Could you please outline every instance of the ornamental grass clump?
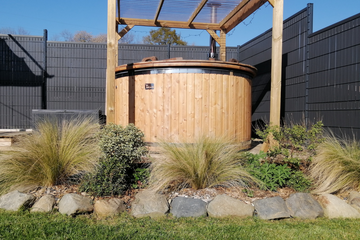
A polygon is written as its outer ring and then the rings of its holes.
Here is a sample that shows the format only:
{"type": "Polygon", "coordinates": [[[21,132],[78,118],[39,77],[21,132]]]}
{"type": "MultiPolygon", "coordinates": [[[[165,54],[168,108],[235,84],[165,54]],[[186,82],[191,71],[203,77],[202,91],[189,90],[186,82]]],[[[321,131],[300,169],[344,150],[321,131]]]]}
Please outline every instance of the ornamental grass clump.
{"type": "Polygon", "coordinates": [[[340,192],[349,188],[353,188],[360,189],[360,143],[354,139],[351,140],[346,138],[340,140],[331,133],[325,138],[325,141],[318,147],[317,152],[318,153],[314,159],[310,167],[310,176],[314,179],[315,185],[313,192],[318,194],[323,193],[331,193],[340,192]]]}
{"type": "Polygon", "coordinates": [[[94,170],[100,155],[100,151],[96,136],[99,130],[99,125],[91,118],[78,117],[74,119],[59,121],[55,119],[45,119],[39,123],[34,131],[20,140],[19,145],[21,150],[12,152],[8,157],[0,160],[0,192],[2,193],[6,191],[10,188],[38,186],[52,186],[66,182],[70,177],[94,170]]]}
{"type": "Polygon", "coordinates": [[[151,188],[157,191],[165,190],[167,188],[179,189],[189,187],[196,189],[200,189],[217,186],[245,186],[249,184],[259,183],[260,181],[250,175],[243,167],[241,163],[241,155],[239,154],[240,146],[234,142],[223,138],[201,137],[194,143],[177,143],[161,142],[160,146],[162,157],[153,159],[152,163],[149,183],[151,188]]]}

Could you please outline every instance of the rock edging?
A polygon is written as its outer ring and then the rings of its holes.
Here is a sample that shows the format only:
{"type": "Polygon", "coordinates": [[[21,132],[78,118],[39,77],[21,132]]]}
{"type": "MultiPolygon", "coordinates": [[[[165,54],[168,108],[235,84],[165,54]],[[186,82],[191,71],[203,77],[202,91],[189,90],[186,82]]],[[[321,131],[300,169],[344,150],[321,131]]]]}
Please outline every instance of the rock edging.
{"type": "MultiPolygon", "coordinates": [[[[198,199],[183,197],[176,197],[168,204],[165,196],[148,190],[143,190],[136,195],[132,205],[132,215],[137,218],[144,217],[149,217],[153,218],[162,217],[169,213],[176,217],[194,217],[207,216],[220,218],[225,217],[243,217],[256,216],[265,220],[288,218],[292,217],[304,219],[313,219],[324,216],[328,218],[360,218],[360,192],[351,192],[347,202],[331,194],[322,194],[315,198],[310,193],[296,193],[292,194],[285,201],[280,197],[273,197],[256,200],[250,204],[223,194],[215,197],[212,201],[208,202],[198,199]]],[[[106,200],[99,200],[94,203],[91,198],[77,194],[69,193],[62,197],[57,206],[60,213],[72,216],[79,214],[84,214],[93,213],[100,217],[113,216],[125,211],[126,208],[124,203],[121,199],[113,198],[106,200]]],[[[30,212],[51,212],[56,205],[54,197],[50,195],[45,195],[35,202],[35,196],[17,191],[13,191],[4,195],[0,196],[0,209],[12,211],[17,211],[31,208],[30,212]]]]}

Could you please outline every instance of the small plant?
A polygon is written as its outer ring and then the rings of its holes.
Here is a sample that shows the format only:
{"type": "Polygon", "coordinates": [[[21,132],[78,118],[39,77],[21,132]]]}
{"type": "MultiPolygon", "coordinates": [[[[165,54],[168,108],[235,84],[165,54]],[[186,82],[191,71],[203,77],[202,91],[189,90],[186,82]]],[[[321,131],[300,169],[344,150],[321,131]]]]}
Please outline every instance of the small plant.
{"type": "Polygon", "coordinates": [[[100,160],[99,165],[95,173],[88,174],[82,182],[80,190],[92,193],[94,195],[98,196],[119,195],[130,186],[132,179],[132,174],[134,170],[135,163],[140,161],[142,156],[146,155],[148,151],[143,140],[144,134],[132,124],[125,127],[125,128],[119,125],[111,124],[105,126],[99,134],[100,142],[100,146],[104,155],[100,160]]]}
{"type": "Polygon", "coordinates": [[[150,174],[149,168],[136,168],[133,174],[133,181],[132,188],[135,189],[140,189],[145,187],[148,185],[148,181],[150,174]]]}
{"type": "Polygon", "coordinates": [[[243,192],[249,197],[251,198],[254,197],[254,191],[253,191],[249,189],[245,188],[241,191],[243,192]]]}
{"type": "Polygon", "coordinates": [[[40,122],[33,133],[21,139],[19,143],[21,150],[12,152],[10,158],[5,158],[0,161],[0,192],[2,193],[12,187],[43,186],[50,186],[64,183],[72,176],[88,172],[93,171],[98,161],[100,152],[96,135],[100,129],[98,124],[89,118],[80,118],[76,119],[59,121],[55,119],[46,119],[40,122]]]}
{"type": "MultiPolygon", "coordinates": [[[[248,153],[244,155],[246,162],[246,166],[250,174],[262,181],[264,184],[263,189],[267,189],[272,191],[276,191],[278,187],[283,187],[287,186],[292,188],[298,191],[306,191],[310,187],[311,183],[305,176],[301,171],[294,170],[287,164],[270,163],[265,153],[261,152],[258,154],[254,154],[248,153]]],[[[299,160],[293,159],[289,159],[289,162],[293,162],[293,164],[297,164],[299,160]]]]}
{"type": "Polygon", "coordinates": [[[331,133],[325,138],[325,141],[319,146],[317,151],[318,153],[314,158],[310,168],[310,176],[315,180],[315,186],[314,193],[332,193],[344,190],[351,187],[358,189],[360,189],[360,143],[354,139],[353,140],[347,139],[339,139],[331,133]]]}
{"type": "Polygon", "coordinates": [[[252,176],[242,167],[239,153],[240,147],[232,141],[222,138],[203,137],[194,143],[172,143],[164,142],[160,143],[161,151],[164,158],[153,159],[151,168],[150,179],[150,187],[156,190],[163,190],[167,188],[178,188],[191,187],[195,189],[201,189],[216,186],[232,186],[237,185],[246,186],[247,184],[260,183],[257,179],[252,176]]]}

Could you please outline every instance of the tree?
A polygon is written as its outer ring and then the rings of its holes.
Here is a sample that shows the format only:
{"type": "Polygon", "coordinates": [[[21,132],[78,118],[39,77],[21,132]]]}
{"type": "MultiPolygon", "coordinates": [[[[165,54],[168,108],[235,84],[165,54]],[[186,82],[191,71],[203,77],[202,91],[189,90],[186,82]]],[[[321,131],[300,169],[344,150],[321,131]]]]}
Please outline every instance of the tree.
{"type": "Polygon", "coordinates": [[[160,29],[156,30],[151,30],[149,35],[144,37],[142,41],[146,44],[157,45],[169,45],[167,44],[174,45],[187,45],[187,42],[181,40],[181,35],[176,33],[176,30],[172,30],[169,28],[161,27],[160,29]]]}
{"type": "Polygon", "coordinates": [[[18,27],[17,29],[6,27],[5,28],[1,28],[0,30],[0,34],[4,34],[21,35],[30,35],[30,32],[21,27],[18,27]]]}
{"type": "MultiPolygon", "coordinates": [[[[78,31],[74,34],[67,30],[65,30],[60,33],[60,36],[56,35],[55,34],[54,40],[59,40],[60,37],[64,40],[62,41],[73,42],[83,42],[102,43],[106,43],[107,41],[107,34],[100,34],[95,36],[90,33],[86,31],[78,31]]],[[[119,43],[127,44],[129,43],[133,43],[134,41],[134,35],[130,33],[131,34],[127,33],[126,35],[119,40],[119,43]]]]}

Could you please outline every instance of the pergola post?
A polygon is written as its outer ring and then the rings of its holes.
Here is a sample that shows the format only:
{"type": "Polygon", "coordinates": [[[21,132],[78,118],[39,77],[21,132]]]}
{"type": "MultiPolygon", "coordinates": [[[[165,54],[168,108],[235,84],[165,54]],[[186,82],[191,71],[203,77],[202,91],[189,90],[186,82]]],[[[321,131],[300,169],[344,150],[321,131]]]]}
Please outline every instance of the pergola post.
{"type": "Polygon", "coordinates": [[[282,63],[282,53],[283,31],[283,0],[273,0],[269,1],[273,6],[273,17],[272,40],[272,45],[271,68],[271,81],[270,104],[270,126],[280,126],[280,121],[281,99],[281,85],[282,63]]]}
{"type": "Polygon", "coordinates": [[[106,81],[106,102],[105,113],[107,117],[106,123],[115,123],[115,68],[117,64],[118,48],[117,34],[116,11],[116,0],[108,0],[108,12],[107,35],[107,58],[106,81]]]}

